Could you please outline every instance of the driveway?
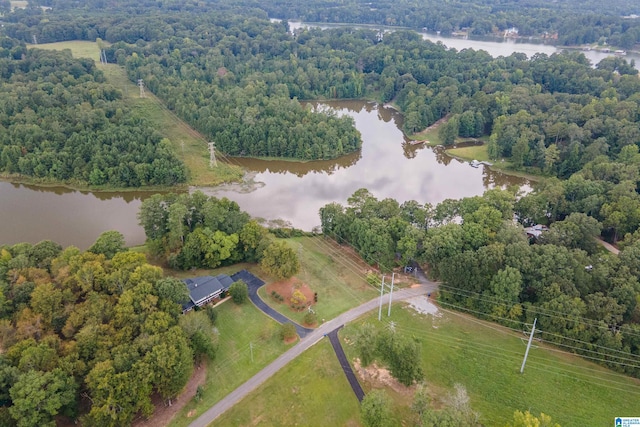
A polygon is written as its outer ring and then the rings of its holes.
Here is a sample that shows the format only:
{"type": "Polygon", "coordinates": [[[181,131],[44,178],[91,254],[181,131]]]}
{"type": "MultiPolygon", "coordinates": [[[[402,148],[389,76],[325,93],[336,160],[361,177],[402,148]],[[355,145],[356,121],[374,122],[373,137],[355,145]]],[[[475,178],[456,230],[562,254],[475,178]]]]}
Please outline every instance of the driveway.
{"type": "MultiPolygon", "coordinates": [[[[251,392],[257,388],[291,361],[335,329],[348,322],[356,319],[377,308],[380,300],[376,298],[344,313],[313,330],[290,349],[280,356],[274,361],[218,402],[190,424],[190,427],[206,427],[222,414],[239,402],[251,392]]],[[[437,290],[437,284],[425,279],[426,283],[414,288],[404,289],[393,293],[393,301],[400,301],[431,292],[437,290]]]]}
{"type": "Polygon", "coordinates": [[[249,297],[253,304],[266,314],[281,324],[288,323],[292,323],[296,328],[296,330],[301,339],[307,336],[307,335],[315,329],[306,328],[298,324],[272,308],[263,301],[258,294],[258,289],[266,283],[246,270],[242,270],[230,276],[234,281],[243,280],[248,285],[249,297]]]}

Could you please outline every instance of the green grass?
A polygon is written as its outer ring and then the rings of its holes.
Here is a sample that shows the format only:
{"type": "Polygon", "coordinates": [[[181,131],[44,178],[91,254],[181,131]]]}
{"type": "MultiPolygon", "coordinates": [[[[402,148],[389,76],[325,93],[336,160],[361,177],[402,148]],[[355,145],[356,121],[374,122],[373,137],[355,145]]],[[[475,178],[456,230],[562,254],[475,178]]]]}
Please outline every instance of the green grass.
{"type": "MultiPolygon", "coordinates": [[[[375,289],[366,283],[366,270],[372,268],[342,249],[321,237],[301,237],[289,239],[293,247],[299,248],[298,253],[301,264],[301,270],[296,276],[311,287],[313,291],[318,293],[318,303],[313,306],[319,321],[324,318],[328,320],[375,297],[378,293],[375,289]]],[[[305,317],[303,312],[300,317],[305,317]]]]}
{"type": "Polygon", "coordinates": [[[482,145],[477,145],[465,147],[453,148],[447,149],[446,152],[451,155],[465,160],[489,161],[487,145],[482,145]]]}
{"type": "Polygon", "coordinates": [[[412,135],[408,135],[409,139],[420,141],[428,141],[426,144],[430,146],[434,146],[441,145],[441,141],[438,135],[438,131],[437,127],[431,129],[420,132],[412,135]]]}
{"type": "MultiPolygon", "coordinates": [[[[422,365],[427,383],[434,390],[449,390],[458,382],[465,386],[471,398],[471,404],[474,410],[480,412],[482,424],[489,426],[503,425],[512,418],[515,410],[529,410],[536,415],[543,411],[564,427],[579,426],[604,426],[611,425],[613,418],[622,414],[639,414],[640,407],[640,381],[619,375],[577,357],[543,348],[532,348],[523,374],[519,373],[525,349],[521,334],[514,333],[494,324],[455,314],[444,313],[441,318],[419,315],[401,305],[393,305],[392,316],[379,323],[375,314],[345,328],[345,334],[350,341],[358,325],[365,321],[380,327],[387,327],[390,320],[395,322],[397,333],[417,337],[422,344],[422,365]]],[[[345,346],[345,350],[350,359],[356,357],[353,347],[345,346]]],[[[398,412],[408,414],[407,408],[397,407],[398,412]]]]}
{"type": "Polygon", "coordinates": [[[286,367],[214,422],[210,426],[247,426],[251,425],[270,426],[359,426],[359,403],[348,383],[328,339],[324,339],[290,363],[286,367]]]}
{"type": "MultiPolygon", "coordinates": [[[[375,297],[378,293],[375,289],[366,283],[366,270],[371,268],[337,245],[318,236],[316,237],[300,237],[285,239],[297,252],[301,264],[301,268],[296,277],[310,287],[312,291],[318,293],[318,302],[312,305],[318,319],[318,323],[322,323],[322,319],[328,320],[375,297]]],[[[288,301],[280,302],[275,301],[263,286],[258,292],[259,296],[270,306],[295,322],[302,324],[307,310],[295,311],[290,308],[288,301]]],[[[262,272],[255,273],[267,283],[277,280],[262,272]]]]}
{"type": "MultiPolygon", "coordinates": [[[[185,164],[189,171],[188,184],[196,186],[213,186],[226,182],[239,181],[243,175],[242,169],[238,166],[218,161],[215,168],[209,168],[209,154],[206,139],[165,107],[154,95],[147,90],[145,99],[139,97],[139,88],[129,80],[124,69],[116,64],[97,64],[98,69],[103,72],[108,82],[122,91],[124,100],[130,108],[147,118],[158,132],[171,141],[176,154],[185,164]]],[[[56,43],[31,45],[40,49],[59,50],[70,49],[74,57],[84,57],[99,61],[99,49],[96,42],[82,41],[69,41],[56,43]]]]}
{"type": "Polygon", "coordinates": [[[29,45],[29,48],[36,48],[46,50],[70,50],[73,56],[77,58],[89,58],[99,63],[100,50],[96,42],[75,40],[77,41],[68,41],[52,43],[48,43],[35,45],[29,45]]]}
{"type": "Polygon", "coordinates": [[[215,360],[207,364],[207,377],[202,399],[198,402],[192,400],[175,416],[170,425],[175,426],[186,426],[210,407],[254,375],[271,362],[290,347],[282,342],[279,337],[279,327],[277,323],[269,318],[249,302],[239,305],[228,301],[217,306],[218,317],[215,325],[219,332],[218,341],[218,349],[215,360]],[[186,417],[191,410],[192,417],[186,417]]]}

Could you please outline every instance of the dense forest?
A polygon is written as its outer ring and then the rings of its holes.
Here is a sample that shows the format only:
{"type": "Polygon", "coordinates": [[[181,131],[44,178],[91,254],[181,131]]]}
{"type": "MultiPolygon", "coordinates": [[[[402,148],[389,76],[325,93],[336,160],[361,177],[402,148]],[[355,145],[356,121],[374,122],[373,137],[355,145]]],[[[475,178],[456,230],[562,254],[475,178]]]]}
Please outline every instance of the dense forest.
{"type": "MultiPolygon", "coordinates": [[[[404,130],[410,134],[421,130],[442,118],[450,118],[441,135],[445,144],[452,144],[456,138],[490,135],[489,156],[511,159],[514,167],[566,178],[599,155],[615,158],[624,145],[640,142],[638,106],[640,84],[635,67],[618,56],[603,60],[594,69],[581,53],[539,54],[527,59],[522,53],[494,59],[484,51],[465,50],[457,52],[423,40],[416,32],[398,31],[381,36],[376,31],[344,29],[325,31],[304,28],[291,35],[286,22],[272,24],[252,9],[241,15],[235,10],[192,15],[208,5],[174,5],[160,3],[145,16],[106,16],[86,10],[82,28],[93,28],[113,44],[105,49],[109,60],[125,66],[132,80],[140,79],[184,120],[215,141],[222,153],[239,156],[262,156],[310,159],[333,158],[358,149],[361,142],[351,119],[302,107],[296,99],[349,98],[370,98],[393,103],[404,113],[404,130]],[[104,31],[98,29],[107,22],[113,24],[104,31]]],[[[67,38],[52,27],[56,21],[33,11],[33,29],[49,28],[46,37],[67,38]]],[[[21,20],[5,29],[6,33],[25,38],[21,20]]],[[[50,18],[71,12],[63,8],[50,18]]],[[[136,13],[141,6],[131,6],[136,13]]]]}
{"type": "MultiPolygon", "coordinates": [[[[323,0],[311,2],[298,0],[276,0],[267,2],[252,0],[233,1],[221,0],[205,2],[164,0],[166,1],[118,2],[118,10],[124,9],[134,14],[142,14],[151,11],[178,11],[199,14],[223,10],[255,16],[314,22],[371,24],[406,27],[450,34],[463,29],[476,36],[495,34],[502,35],[506,29],[517,28],[520,36],[557,37],[559,43],[565,45],[600,43],[631,50],[640,41],[640,20],[632,17],[640,14],[640,8],[635,0],[619,0],[611,2],[569,0],[553,2],[538,0],[507,2],[500,0],[460,0],[445,2],[433,0],[376,0],[372,1],[350,0],[343,1],[323,0]]],[[[111,3],[102,1],[41,0],[30,2],[36,12],[38,5],[52,7],[56,14],[43,28],[34,30],[40,40],[52,41],[63,33],[67,40],[104,38],[118,19],[113,16],[106,17],[111,26],[88,17],[96,12],[107,12],[113,9],[111,3]],[[75,24],[64,27],[65,20],[75,24]]],[[[31,12],[19,12],[8,20],[19,24],[12,30],[29,42],[36,22],[31,12]]],[[[161,28],[130,26],[127,33],[148,40],[141,35],[151,32],[160,32],[161,28]]]]}
{"type": "Polygon", "coordinates": [[[83,253],[74,247],[62,248],[51,241],[0,247],[0,365],[0,426],[55,426],[55,417],[62,415],[91,426],[128,426],[135,416],[149,416],[153,411],[151,397],[155,392],[168,402],[181,391],[192,374],[195,359],[214,357],[215,346],[210,319],[205,310],[182,316],[181,303],[189,298],[183,281],[163,277],[162,269],[147,264],[145,255],[122,250],[123,238],[116,232],[108,232],[101,236],[89,251],[83,253]]]}
{"type": "MultiPolygon", "coordinates": [[[[596,242],[603,227],[596,210],[591,217],[585,213],[604,201],[600,211],[604,213],[627,200],[636,206],[628,211],[629,230],[638,229],[640,198],[633,188],[626,190],[611,183],[607,192],[604,182],[595,181],[586,173],[573,175],[569,180],[546,183],[534,193],[518,197],[514,191],[493,189],[481,196],[459,200],[447,200],[437,206],[423,205],[412,200],[401,204],[392,199],[378,200],[364,188],[350,196],[346,207],[333,202],[320,210],[323,234],[341,243],[352,245],[366,261],[388,271],[393,267],[417,263],[428,266],[430,276],[440,281],[440,304],[500,323],[521,330],[524,321],[531,324],[536,317],[544,340],[630,375],[640,377],[640,366],[633,362],[640,353],[640,285],[638,281],[640,261],[640,241],[637,231],[626,236],[619,256],[608,252],[596,242]],[[551,221],[549,229],[536,240],[529,241],[522,224],[513,222],[514,215],[525,225],[531,224],[533,212],[551,221]]],[[[637,147],[629,160],[616,166],[634,170],[637,181],[640,158],[637,147]]]]}
{"type": "Polygon", "coordinates": [[[147,237],[147,245],[153,254],[175,269],[211,268],[243,262],[259,262],[265,271],[275,277],[288,278],[294,275],[299,269],[298,256],[285,242],[275,240],[274,235],[243,211],[237,203],[224,198],[209,197],[199,191],[189,194],[157,194],[143,201],[138,217],[147,237]]]}
{"type": "Polygon", "coordinates": [[[171,185],[186,181],[186,170],[174,154],[168,141],[162,139],[146,120],[130,111],[122,101],[122,92],[105,82],[104,76],[91,60],[72,58],[69,52],[57,52],[26,48],[25,44],[3,37],[0,49],[0,174],[18,174],[45,180],[120,187],[135,187],[153,185],[171,185]]]}

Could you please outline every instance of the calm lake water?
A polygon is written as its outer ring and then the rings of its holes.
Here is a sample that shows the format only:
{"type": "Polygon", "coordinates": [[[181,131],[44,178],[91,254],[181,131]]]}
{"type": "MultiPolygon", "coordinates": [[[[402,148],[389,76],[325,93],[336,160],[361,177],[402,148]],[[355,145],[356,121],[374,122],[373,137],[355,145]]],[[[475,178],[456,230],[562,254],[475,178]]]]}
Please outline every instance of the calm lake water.
{"type": "MultiPolygon", "coordinates": [[[[390,197],[401,202],[412,199],[425,203],[437,203],[447,198],[459,198],[482,194],[486,188],[510,185],[528,185],[526,180],[490,171],[488,167],[473,168],[468,163],[451,158],[438,149],[408,144],[400,129],[402,117],[394,110],[377,104],[360,101],[344,101],[324,104],[354,118],[357,128],[362,134],[363,146],[360,152],[334,160],[303,163],[234,158],[231,162],[242,166],[252,172],[254,183],[247,188],[236,185],[202,189],[205,193],[234,200],[251,215],[267,219],[282,219],[296,227],[308,230],[319,224],[318,212],[321,206],[333,201],[344,203],[355,190],[366,186],[378,199],[390,197]]],[[[138,225],[136,216],[142,200],[150,194],[141,192],[115,193],[96,193],[75,191],[63,188],[43,188],[0,182],[0,244],[11,244],[23,241],[36,242],[48,238],[64,245],[75,245],[83,249],[88,248],[103,231],[118,230],[124,234],[129,245],[144,243],[144,233],[138,225]]]]}
{"type": "MultiPolygon", "coordinates": [[[[508,56],[515,52],[525,53],[529,58],[538,53],[543,53],[549,55],[560,52],[566,48],[559,46],[558,47],[541,40],[537,40],[491,37],[478,38],[446,37],[433,33],[421,32],[422,38],[436,43],[440,42],[449,48],[453,48],[459,51],[465,49],[484,50],[493,57],[508,56]]],[[[344,27],[357,28],[379,29],[383,31],[393,31],[399,29],[396,27],[391,27],[367,25],[340,24],[308,23],[289,21],[290,31],[307,26],[312,27],[318,27],[323,29],[344,27]]],[[[581,51],[591,62],[594,66],[603,59],[615,54],[592,50],[587,51],[581,51]]],[[[640,55],[630,53],[623,57],[628,61],[635,60],[636,68],[640,67],[640,55]]]]}
{"type": "Polygon", "coordinates": [[[298,163],[249,159],[231,159],[256,174],[254,180],[256,184],[253,192],[238,192],[234,185],[202,190],[211,195],[232,199],[253,216],[269,219],[278,218],[286,221],[298,228],[309,230],[320,223],[318,213],[319,209],[326,204],[335,201],[343,204],[359,188],[368,188],[377,199],[394,198],[401,203],[408,200],[414,200],[436,204],[447,198],[457,199],[482,194],[488,187],[529,184],[525,179],[505,175],[483,166],[475,168],[464,162],[447,156],[442,150],[410,145],[400,129],[402,116],[393,109],[376,104],[359,101],[337,101],[323,104],[331,106],[342,114],[347,114],[354,118],[356,127],[362,134],[363,146],[360,153],[332,161],[298,163]]]}

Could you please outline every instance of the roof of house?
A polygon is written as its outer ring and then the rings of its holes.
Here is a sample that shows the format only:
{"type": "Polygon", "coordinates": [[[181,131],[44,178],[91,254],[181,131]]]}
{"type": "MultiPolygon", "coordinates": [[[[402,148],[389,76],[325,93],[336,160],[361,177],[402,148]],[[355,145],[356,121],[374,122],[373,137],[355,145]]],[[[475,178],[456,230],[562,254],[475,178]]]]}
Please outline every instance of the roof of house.
{"type": "Polygon", "coordinates": [[[550,229],[546,226],[541,224],[536,224],[535,226],[523,228],[528,235],[534,236],[536,238],[537,238],[544,232],[549,230],[550,229]]]}
{"type": "MultiPolygon", "coordinates": [[[[197,305],[212,295],[227,290],[233,282],[232,278],[223,274],[216,276],[206,276],[184,279],[183,281],[186,285],[189,291],[191,304],[197,305]]],[[[189,302],[183,305],[183,309],[188,309],[189,302]]]]}

